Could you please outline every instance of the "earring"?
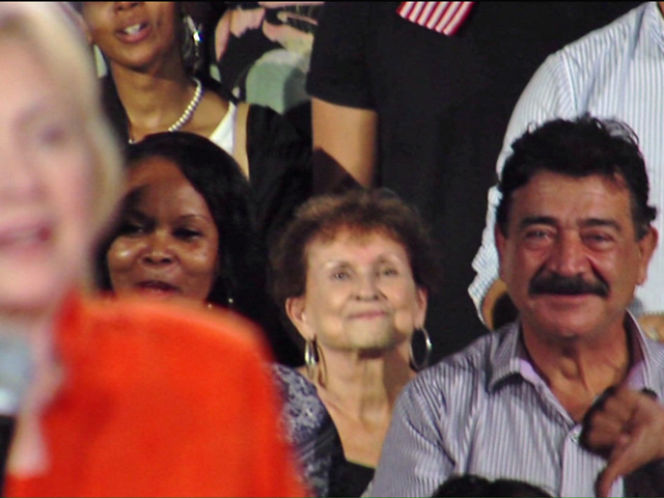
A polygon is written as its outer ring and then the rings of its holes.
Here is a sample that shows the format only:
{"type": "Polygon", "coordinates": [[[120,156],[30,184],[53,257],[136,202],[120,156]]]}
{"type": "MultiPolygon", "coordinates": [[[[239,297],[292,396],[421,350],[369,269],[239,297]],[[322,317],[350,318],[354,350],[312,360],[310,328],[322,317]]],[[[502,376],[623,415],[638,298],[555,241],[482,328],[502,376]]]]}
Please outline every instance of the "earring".
{"type": "Polygon", "coordinates": [[[314,379],[315,374],[318,363],[318,357],[316,349],[316,339],[314,338],[313,340],[307,339],[305,340],[304,353],[304,360],[307,372],[310,379],[314,379]]]}
{"type": "Polygon", "coordinates": [[[92,48],[94,57],[97,76],[101,78],[106,76],[108,73],[108,65],[103,54],[99,48],[95,43],[92,48]]]}
{"type": "Polygon", "coordinates": [[[433,346],[426,328],[420,327],[415,329],[411,338],[410,351],[410,365],[415,371],[419,371],[427,367],[428,365],[433,346]],[[422,335],[424,343],[424,357],[420,362],[415,359],[414,345],[413,345],[415,337],[419,331],[422,335]]]}
{"type": "Polygon", "coordinates": [[[183,46],[183,55],[186,60],[192,59],[192,65],[195,67],[200,60],[200,48],[202,41],[202,30],[200,26],[197,26],[190,14],[184,14],[182,17],[184,35],[183,46]]]}

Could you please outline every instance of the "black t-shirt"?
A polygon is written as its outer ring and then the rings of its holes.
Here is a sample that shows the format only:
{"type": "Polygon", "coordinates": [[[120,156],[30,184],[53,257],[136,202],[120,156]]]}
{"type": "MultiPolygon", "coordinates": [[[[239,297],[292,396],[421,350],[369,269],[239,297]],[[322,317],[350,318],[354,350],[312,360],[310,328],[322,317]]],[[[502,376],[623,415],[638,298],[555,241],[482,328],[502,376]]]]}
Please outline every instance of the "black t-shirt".
{"type": "Polygon", "coordinates": [[[434,360],[463,346],[484,331],[466,291],[474,275],[470,262],[479,247],[485,219],[487,190],[495,181],[495,164],[511,112],[521,92],[534,72],[547,55],[591,30],[608,23],[639,3],[635,2],[477,2],[458,32],[451,38],[401,18],[397,13],[398,2],[325,3],[315,37],[307,88],[311,95],[332,103],[375,110],[379,116],[379,166],[376,172],[376,183],[392,189],[405,200],[415,205],[431,226],[442,256],[443,282],[441,291],[430,299],[427,322],[434,344],[434,360]]]}

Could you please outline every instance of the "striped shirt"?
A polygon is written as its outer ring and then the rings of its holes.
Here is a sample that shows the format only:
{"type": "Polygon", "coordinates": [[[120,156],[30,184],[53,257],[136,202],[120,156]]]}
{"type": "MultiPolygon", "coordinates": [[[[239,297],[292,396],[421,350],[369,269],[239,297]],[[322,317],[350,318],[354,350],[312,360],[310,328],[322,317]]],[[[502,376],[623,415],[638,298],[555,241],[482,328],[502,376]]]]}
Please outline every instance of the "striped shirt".
{"type": "MultiPolygon", "coordinates": [[[[494,333],[485,335],[465,349],[422,372],[408,384],[398,399],[374,480],[365,494],[369,496],[431,496],[437,487],[453,475],[476,474],[490,479],[507,478],[524,481],[542,488],[553,496],[594,496],[594,482],[606,463],[604,459],[582,448],[579,442],[581,426],[573,421],[527,358],[517,324],[513,323],[494,333]]],[[[632,389],[649,388],[661,398],[664,388],[664,345],[645,337],[630,315],[626,325],[632,341],[632,365],[625,382],[632,389]]],[[[611,489],[611,496],[622,496],[624,480],[618,479],[611,489]]]]}
{"type": "MultiPolygon", "coordinates": [[[[497,162],[498,175],[511,151],[510,144],[530,126],[558,117],[570,119],[586,112],[600,118],[615,118],[627,123],[638,135],[650,180],[650,203],[656,206],[659,212],[654,226],[664,235],[664,19],[655,1],[637,7],[607,26],[589,34],[548,57],[536,72],[524,90],[514,110],[506,132],[503,148],[497,162]]],[[[494,185],[489,191],[486,224],[482,238],[482,244],[471,265],[477,274],[468,290],[479,312],[485,293],[497,277],[498,259],[493,237],[496,207],[500,199],[500,193],[494,185]]],[[[636,300],[630,308],[635,314],[664,312],[664,244],[660,243],[650,263],[647,282],[636,290],[636,300]]]]}

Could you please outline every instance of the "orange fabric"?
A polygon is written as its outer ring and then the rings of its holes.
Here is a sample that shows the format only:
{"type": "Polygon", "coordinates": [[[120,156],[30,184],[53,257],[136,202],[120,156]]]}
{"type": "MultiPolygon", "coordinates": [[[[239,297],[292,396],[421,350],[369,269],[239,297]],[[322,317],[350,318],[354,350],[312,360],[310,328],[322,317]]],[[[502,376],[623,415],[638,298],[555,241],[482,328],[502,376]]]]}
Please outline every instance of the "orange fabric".
{"type": "Polygon", "coordinates": [[[102,301],[85,302],[76,296],[65,307],[58,326],[58,344],[66,370],[66,381],[43,418],[43,430],[50,460],[47,473],[26,479],[7,475],[5,493],[10,496],[299,496],[305,493],[295,473],[292,452],[279,437],[277,399],[265,365],[268,358],[264,344],[248,321],[229,313],[214,313],[215,320],[198,310],[178,309],[165,310],[161,305],[102,301]]]}

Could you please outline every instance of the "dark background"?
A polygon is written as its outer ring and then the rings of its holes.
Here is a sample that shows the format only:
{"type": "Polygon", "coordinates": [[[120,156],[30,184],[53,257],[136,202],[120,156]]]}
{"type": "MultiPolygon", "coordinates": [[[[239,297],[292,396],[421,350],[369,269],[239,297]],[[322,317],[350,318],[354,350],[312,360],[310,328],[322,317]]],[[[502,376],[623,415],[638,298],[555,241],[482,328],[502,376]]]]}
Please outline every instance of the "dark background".
{"type": "MultiPolygon", "coordinates": [[[[377,110],[392,124],[381,131],[381,163],[377,177],[378,184],[387,186],[415,205],[432,227],[443,265],[443,285],[438,294],[431,296],[427,324],[434,346],[433,361],[458,350],[486,331],[478,318],[467,289],[474,277],[471,262],[480,245],[485,218],[487,189],[496,182],[495,164],[511,112],[521,92],[534,72],[549,54],[596,28],[602,27],[640,3],[636,2],[477,2],[463,27],[452,40],[396,17],[386,26],[377,27],[367,20],[367,53],[377,110]]],[[[259,31],[249,31],[248,35],[230,40],[227,54],[218,66],[231,81],[273,44],[264,38],[259,31]]],[[[256,3],[187,2],[195,18],[205,22],[208,43],[213,43],[209,33],[225,8],[252,7],[256,3]]],[[[354,3],[346,6],[350,17],[356,8],[371,15],[386,15],[385,10],[394,11],[397,2],[354,3]]],[[[304,132],[309,131],[307,109],[297,115],[304,121],[295,124],[304,132]]]]}

